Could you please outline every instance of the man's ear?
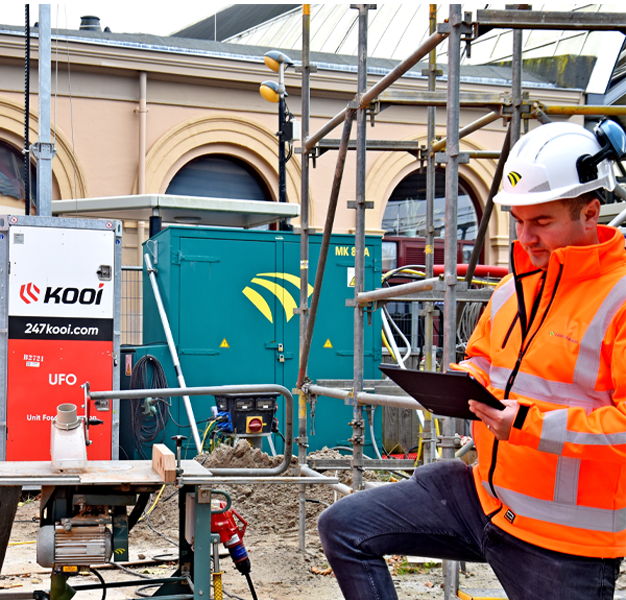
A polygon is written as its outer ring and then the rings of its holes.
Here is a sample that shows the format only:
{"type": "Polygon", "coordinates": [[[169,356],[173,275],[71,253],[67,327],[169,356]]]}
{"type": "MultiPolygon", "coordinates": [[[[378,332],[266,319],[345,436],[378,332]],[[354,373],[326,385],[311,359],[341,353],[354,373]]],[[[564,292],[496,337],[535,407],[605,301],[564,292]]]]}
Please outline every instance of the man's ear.
{"type": "Polygon", "coordinates": [[[581,214],[581,219],[586,230],[592,230],[597,226],[600,214],[600,209],[601,205],[599,199],[593,199],[582,209],[581,214]]]}

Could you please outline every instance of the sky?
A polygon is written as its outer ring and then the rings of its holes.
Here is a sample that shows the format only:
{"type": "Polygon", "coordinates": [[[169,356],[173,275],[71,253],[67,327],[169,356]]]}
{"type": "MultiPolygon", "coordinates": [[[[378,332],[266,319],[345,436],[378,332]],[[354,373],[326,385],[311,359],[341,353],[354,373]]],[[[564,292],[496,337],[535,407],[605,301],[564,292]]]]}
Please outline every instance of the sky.
{"type": "MultiPolygon", "coordinates": [[[[230,4],[226,2],[194,2],[183,0],[174,3],[157,0],[149,3],[144,2],[87,1],[64,4],[51,4],[51,28],[78,29],[81,17],[87,15],[99,17],[103,29],[108,26],[115,33],[146,33],[158,35],[167,35],[210,16],[220,9],[230,4]]],[[[25,26],[25,5],[4,0],[0,9],[0,23],[6,25],[25,26]]],[[[30,3],[30,16],[31,26],[39,20],[39,3],[30,3]]]]}

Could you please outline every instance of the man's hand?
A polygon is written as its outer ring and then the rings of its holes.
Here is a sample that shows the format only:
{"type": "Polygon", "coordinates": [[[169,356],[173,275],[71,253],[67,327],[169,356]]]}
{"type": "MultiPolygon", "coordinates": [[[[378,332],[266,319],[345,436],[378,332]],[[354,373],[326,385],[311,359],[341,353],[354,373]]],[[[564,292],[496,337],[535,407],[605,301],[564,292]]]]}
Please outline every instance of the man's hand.
{"type": "Polygon", "coordinates": [[[510,430],[517,414],[520,405],[514,400],[504,400],[500,401],[507,407],[503,410],[498,410],[480,402],[469,400],[469,408],[487,427],[494,435],[499,440],[503,441],[508,440],[510,434],[510,430]]]}

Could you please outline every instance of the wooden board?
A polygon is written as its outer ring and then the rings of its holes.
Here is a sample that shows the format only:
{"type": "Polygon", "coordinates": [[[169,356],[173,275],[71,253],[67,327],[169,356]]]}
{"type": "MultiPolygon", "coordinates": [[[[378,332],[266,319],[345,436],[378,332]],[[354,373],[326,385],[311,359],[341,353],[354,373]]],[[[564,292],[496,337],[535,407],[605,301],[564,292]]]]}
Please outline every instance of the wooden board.
{"type": "Polygon", "coordinates": [[[164,444],[154,444],[152,450],[152,467],[160,476],[165,483],[174,483],[176,479],[176,459],[174,453],[164,444]]]}

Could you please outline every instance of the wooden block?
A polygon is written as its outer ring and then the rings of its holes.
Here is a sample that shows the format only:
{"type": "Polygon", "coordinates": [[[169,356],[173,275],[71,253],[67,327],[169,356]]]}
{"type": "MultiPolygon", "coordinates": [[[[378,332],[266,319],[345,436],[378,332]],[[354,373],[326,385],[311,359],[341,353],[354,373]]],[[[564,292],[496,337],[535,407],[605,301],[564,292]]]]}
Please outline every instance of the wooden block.
{"type": "Polygon", "coordinates": [[[176,480],[176,461],[174,453],[164,444],[153,444],[152,463],[152,467],[159,475],[165,483],[174,483],[176,480]]]}

